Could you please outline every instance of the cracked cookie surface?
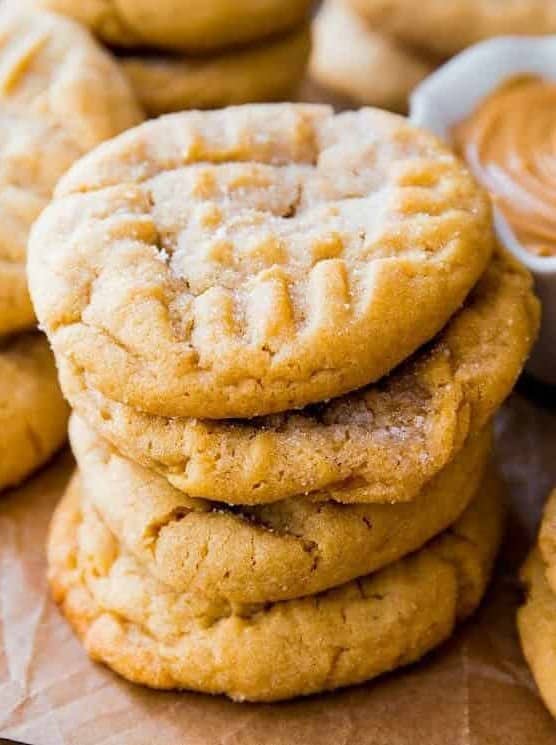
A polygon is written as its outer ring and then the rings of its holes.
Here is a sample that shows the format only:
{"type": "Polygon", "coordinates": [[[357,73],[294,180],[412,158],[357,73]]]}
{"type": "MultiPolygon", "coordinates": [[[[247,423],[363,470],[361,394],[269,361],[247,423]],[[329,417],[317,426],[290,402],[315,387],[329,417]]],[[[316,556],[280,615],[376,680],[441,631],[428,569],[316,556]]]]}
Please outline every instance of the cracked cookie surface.
{"type": "Polygon", "coordinates": [[[69,409],[59,388],[54,360],[46,339],[38,333],[28,333],[11,340],[3,340],[0,345],[0,490],[17,484],[46,462],[62,445],[66,438],[69,409]]]}
{"type": "Polygon", "coordinates": [[[257,40],[270,35],[288,30],[305,20],[311,5],[310,0],[201,0],[112,0],[34,0],[36,5],[70,16],[87,26],[105,41],[116,46],[131,47],[148,47],[195,52],[215,50],[257,40]]]}
{"type": "Polygon", "coordinates": [[[74,166],[58,185],[55,199],[35,224],[30,242],[29,278],[34,305],[58,357],[66,357],[86,375],[90,385],[115,400],[161,416],[247,417],[289,410],[345,393],[380,378],[438,332],[461,304],[487,265],[493,246],[489,201],[459,160],[435,138],[412,127],[405,119],[372,108],[335,115],[329,107],[298,104],[269,104],[169,115],[142,125],[101,146],[74,166]]]}
{"type": "Polygon", "coordinates": [[[310,595],[370,573],[419,548],[458,519],[476,493],[485,469],[491,446],[490,433],[486,431],[471,440],[454,462],[445,468],[411,503],[392,505],[343,505],[326,501],[326,492],[307,497],[299,496],[267,506],[230,508],[221,503],[190,499],[169,485],[165,479],[125,459],[74,415],[70,425],[70,438],[79,469],[82,492],[124,547],[155,576],[178,592],[196,591],[206,596],[236,604],[275,601],[310,595]]]}
{"type": "Polygon", "coordinates": [[[93,659],[104,663],[129,680],[158,688],[180,688],[225,694],[237,700],[272,701],[329,690],[363,681],[416,660],[450,636],[457,621],[469,615],[480,601],[490,574],[502,527],[502,502],[499,483],[493,475],[480,488],[476,498],[457,524],[418,552],[364,578],[304,599],[240,608],[207,606],[202,596],[191,593],[177,593],[151,575],[132,555],[126,552],[83,497],[76,479],[54,515],[49,542],[49,577],[54,596],[93,659]]]}
{"type": "Polygon", "coordinates": [[[413,499],[426,483],[452,460],[470,436],[483,428],[510,392],[533,344],[539,324],[539,304],[533,294],[531,276],[507,255],[498,254],[464,306],[434,342],[384,380],[361,391],[306,410],[252,420],[219,422],[197,419],[153,417],[113,401],[87,385],[88,380],[64,358],[58,358],[62,386],[74,409],[121,453],[166,477],[175,487],[190,495],[236,504],[267,503],[317,490],[326,490],[329,499],[340,501],[396,502],[413,499]]]}
{"type": "Polygon", "coordinates": [[[304,27],[284,36],[247,47],[205,57],[157,55],[144,56],[137,54],[120,57],[121,64],[135,91],[136,95],[146,111],[152,116],[188,109],[208,109],[253,102],[286,100],[292,96],[303,77],[310,50],[310,36],[308,27],[304,27]]]}
{"type": "Polygon", "coordinates": [[[25,269],[27,238],[32,223],[48,203],[58,180],[71,165],[96,144],[140,122],[142,118],[129,85],[117,66],[86,32],[75,24],[47,13],[27,13],[5,4],[0,14],[0,336],[32,327],[36,321],[28,291],[25,269]]]}
{"type": "Polygon", "coordinates": [[[379,29],[412,46],[437,55],[441,58],[450,56],[476,43],[494,36],[513,35],[536,35],[556,33],[556,7],[551,0],[513,0],[509,2],[493,0],[426,0],[417,3],[413,0],[347,0],[374,28],[379,29]]]}

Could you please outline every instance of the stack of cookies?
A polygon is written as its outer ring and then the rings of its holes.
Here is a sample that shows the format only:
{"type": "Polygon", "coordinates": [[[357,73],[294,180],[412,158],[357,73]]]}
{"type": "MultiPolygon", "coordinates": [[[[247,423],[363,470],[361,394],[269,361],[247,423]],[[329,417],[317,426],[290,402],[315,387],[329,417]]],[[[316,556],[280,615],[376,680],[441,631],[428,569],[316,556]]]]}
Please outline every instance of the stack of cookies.
{"type": "Polygon", "coordinates": [[[69,21],[46,13],[22,13],[4,3],[0,16],[0,215],[0,490],[15,485],[48,460],[66,439],[68,409],[58,385],[55,367],[46,339],[35,331],[36,321],[28,291],[25,269],[27,239],[31,224],[48,202],[58,179],[70,165],[98,143],[141,121],[141,115],[126,81],[115,64],[86,32],[69,21]]]}
{"type": "Polygon", "coordinates": [[[140,101],[149,115],[156,116],[163,113],[195,108],[204,109],[249,102],[287,100],[292,96],[303,77],[310,51],[309,12],[312,0],[202,0],[124,0],[79,0],[33,0],[41,7],[69,15],[91,29],[99,38],[116,50],[140,101]]]}
{"type": "Polygon", "coordinates": [[[394,115],[370,109],[336,115],[326,107],[283,103],[168,115],[127,132],[80,160],[59,183],[53,202],[33,227],[28,270],[34,304],[55,352],[63,389],[74,410],[69,432],[79,469],[53,520],[49,549],[50,579],[55,598],[92,656],[131,680],[155,687],[192,689],[250,700],[276,700],[356,683],[415,660],[446,639],[477,606],[485,589],[501,534],[502,504],[498,480],[490,465],[490,420],[512,387],[535,338],[539,314],[528,274],[494,246],[488,201],[459,160],[436,140],[394,115]]]}
{"type": "Polygon", "coordinates": [[[556,524],[556,490],[554,490],[548,500],[541,525],[537,548],[533,549],[522,571],[522,579],[527,592],[526,602],[518,613],[518,626],[523,650],[545,704],[556,718],[556,524]]]}

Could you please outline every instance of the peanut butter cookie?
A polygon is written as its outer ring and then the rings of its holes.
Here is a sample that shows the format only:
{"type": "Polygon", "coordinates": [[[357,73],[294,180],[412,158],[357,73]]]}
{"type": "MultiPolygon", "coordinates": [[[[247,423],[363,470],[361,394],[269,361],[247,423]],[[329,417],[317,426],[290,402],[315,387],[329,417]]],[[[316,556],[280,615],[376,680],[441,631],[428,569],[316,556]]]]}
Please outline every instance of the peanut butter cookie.
{"type": "Polygon", "coordinates": [[[353,394],[305,410],[248,421],[215,422],[206,420],[154,417],[110,400],[88,385],[88,378],[64,357],[59,358],[62,388],[74,407],[89,424],[126,456],[165,476],[175,487],[193,496],[241,504],[271,502],[304,493],[325,490],[329,500],[391,502],[412,500],[428,481],[453,459],[470,436],[484,427],[511,390],[531,348],[538,329],[540,305],[533,294],[531,275],[507,255],[498,253],[465,304],[435,341],[381,382],[353,394]]]}
{"type": "Polygon", "coordinates": [[[322,86],[361,104],[365,104],[402,112],[407,110],[409,96],[414,87],[434,69],[432,64],[386,35],[374,30],[347,5],[346,0],[325,0],[313,24],[313,48],[310,64],[310,76],[322,86]]]}
{"type": "Polygon", "coordinates": [[[140,102],[150,116],[187,109],[207,109],[252,102],[285,100],[293,96],[303,77],[310,50],[310,38],[308,27],[303,27],[286,35],[253,45],[210,56],[196,57],[149,55],[122,56],[121,62],[140,102]]]}
{"type": "Polygon", "coordinates": [[[122,457],[74,416],[70,426],[70,437],[79,468],[81,486],[83,493],[125,548],[155,576],[178,592],[196,591],[218,600],[244,604],[283,600],[316,593],[374,571],[418,549],[457,520],[475,495],[484,472],[490,449],[490,433],[486,431],[471,441],[451,464],[446,467],[411,503],[392,505],[343,505],[326,501],[326,493],[311,497],[299,496],[267,506],[231,509],[222,503],[191,499],[169,485],[166,480],[122,457]]]}
{"type": "Polygon", "coordinates": [[[556,33],[556,7],[552,0],[512,0],[508,2],[497,0],[423,0],[419,2],[412,0],[348,0],[354,8],[375,27],[412,46],[434,53],[440,57],[448,57],[475,43],[494,36],[509,35],[536,35],[556,33]]]}
{"type": "Polygon", "coordinates": [[[29,333],[12,340],[2,340],[0,344],[0,490],[17,484],[42,465],[61,447],[65,440],[69,410],[58,386],[55,364],[46,339],[38,333],[29,333]]]}
{"type": "Polygon", "coordinates": [[[90,28],[105,41],[116,46],[133,47],[150,47],[197,52],[204,52],[258,40],[269,35],[291,29],[305,20],[311,5],[310,0],[159,0],[76,0],[34,0],[38,6],[69,15],[90,28]]]}
{"type": "Polygon", "coordinates": [[[224,602],[219,607],[196,593],[176,592],[153,576],[134,556],[125,550],[81,493],[78,480],[74,482],[54,516],[49,545],[49,576],[55,599],[81,639],[89,655],[130,680],[157,688],[175,688],[225,694],[237,700],[272,701],[329,690],[363,681],[416,660],[450,636],[456,623],[472,613],[482,597],[500,538],[502,522],[502,500],[495,478],[482,485],[471,507],[453,527],[418,552],[364,578],[314,596],[271,604],[235,608],[224,602]]]}
{"type": "Polygon", "coordinates": [[[156,415],[215,418],[248,417],[294,409],[341,394],[378,379],[436,334],[461,304],[487,265],[494,244],[488,200],[459,160],[439,141],[392,114],[370,109],[334,115],[329,107],[297,104],[269,104],[169,115],[129,131],[79,161],[59,183],[55,199],[35,224],[30,244],[29,281],[36,310],[58,357],[68,359],[86,376],[89,385],[112,399],[156,415]]]}
{"type": "Polygon", "coordinates": [[[556,716],[556,596],[547,576],[547,567],[539,550],[535,548],[522,570],[522,578],[527,591],[527,601],[518,612],[518,627],[523,651],[544,702],[554,717],[556,716]]]}
{"type": "Polygon", "coordinates": [[[556,593],[556,488],[549,497],[545,505],[543,517],[540,528],[538,542],[540,552],[542,559],[546,566],[546,576],[553,593],[556,593]]]}
{"type": "Polygon", "coordinates": [[[141,115],[129,86],[116,64],[94,41],[87,32],[71,22],[48,13],[20,12],[5,3],[0,14],[0,335],[32,327],[36,322],[27,287],[25,269],[27,238],[32,223],[48,203],[58,180],[71,164],[96,144],[141,121],[141,115]]]}

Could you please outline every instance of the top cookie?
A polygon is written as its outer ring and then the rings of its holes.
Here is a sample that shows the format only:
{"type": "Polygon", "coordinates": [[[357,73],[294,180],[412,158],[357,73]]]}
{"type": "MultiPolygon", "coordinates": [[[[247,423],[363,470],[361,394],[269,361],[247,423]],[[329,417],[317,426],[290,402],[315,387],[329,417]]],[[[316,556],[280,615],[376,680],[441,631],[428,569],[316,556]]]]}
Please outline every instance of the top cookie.
{"type": "Polygon", "coordinates": [[[49,201],[56,182],[71,164],[96,144],[140,122],[142,117],[129,86],[117,65],[96,43],[88,33],[73,23],[47,13],[22,13],[7,5],[0,13],[0,335],[15,332],[35,324],[35,317],[27,289],[25,266],[26,245],[30,226],[49,201]]]}
{"type": "Polygon", "coordinates": [[[57,354],[69,359],[87,374],[90,384],[109,397],[153,414],[212,418],[247,417],[293,409],[350,391],[381,377],[435,334],[461,304],[487,264],[493,244],[488,200],[459,160],[434,138],[414,128],[401,117],[370,109],[334,115],[329,107],[291,104],[242,106],[213,112],[191,112],[164,117],[127,132],[80,161],[58,184],[57,198],[36,223],[30,243],[29,274],[33,301],[57,354]]]}
{"type": "Polygon", "coordinates": [[[347,0],[376,29],[384,31],[410,45],[443,57],[448,57],[475,43],[494,36],[515,34],[526,35],[551,34],[556,32],[556,6],[552,0],[513,0],[507,3],[496,0],[424,0],[420,3],[413,0],[347,0]]]}
{"type": "Polygon", "coordinates": [[[97,35],[110,44],[127,47],[145,46],[194,52],[217,50],[229,46],[253,41],[289,29],[303,22],[306,17],[311,4],[310,0],[201,0],[121,0],[38,0],[34,0],[37,5],[72,17],[92,29],[97,35]]]}

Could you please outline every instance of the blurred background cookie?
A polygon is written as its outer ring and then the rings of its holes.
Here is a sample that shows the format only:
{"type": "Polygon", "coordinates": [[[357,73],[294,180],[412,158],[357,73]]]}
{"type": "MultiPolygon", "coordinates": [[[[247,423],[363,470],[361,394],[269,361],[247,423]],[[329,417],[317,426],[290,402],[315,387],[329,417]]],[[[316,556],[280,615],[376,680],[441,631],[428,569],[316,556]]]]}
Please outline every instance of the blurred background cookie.
{"type": "Polygon", "coordinates": [[[0,490],[16,485],[48,460],[65,442],[69,409],[59,389],[54,361],[45,337],[37,333],[27,333],[10,340],[0,340],[0,490]]]}
{"type": "Polygon", "coordinates": [[[534,547],[522,570],[522,579],[526,593],[526,600],[518,612],[518,626],[522,648],[540,692],[541,696],[552,715],[556,717],[556,523],[556,489],[547,500],[538,538],[538,545],[534,547]]]}
{"type": "Polygon", "coordinates": [[[150,0],[87,0],[77,3],[72,0],[35,0],[35,5],[66,14],[90,28],[98,37],[117,52],[141,102],[150,116],[193,108],[206,109],[251,102],[285,100],[293,97],[304,76],[310,46],[309,23],[311,0],[240,0],[210,0],[198,1],[168,0],[154,3],[150,0]]]}
{"type": "Polygon", "coordinates": [[[119,58],[140,102],[150,116],[155,116],[164,113],[186,109],[200,109],[215,108],[247,102],[286,100],[294,96],[303,77],[310,50],[310,29],[305,25],[285,35],[203,57],[138,52],[129,56],[122,54],[119,58]]]}
{"type": "Polygon", "coordinates": [[[326,0],[321,7],[313,24],[313,47],[309,71],[312,79],[324,88],[359,104],[366,104],[401,112],[407,111],[409,96],[413,88],[435,68],[432,64],[389,36],[375,30],[347,4],[347,0],[326,0]]]}
{"type": "Polygon", "coordinates": [[[117,0],[35,0],[36,5],[71,17],[88,27],[105,42],[114,46],[162,49],[193,53],[219,51],[223,49],[260,40],[266,37],[290,30],[304,22],[311,5],[311,0],[201,0],[117,0]]]}
{"type": "Polygon", "coordinates": [[[412,47],[442,59],[454,55],[466,47],[493,36],[551,34],[556,32],[556,5],[550,0],[445,0],[345,0],[375,28],[412,47]]]}
{"type": "Polygon", "coordinates": [[[28,293],[25,271],[27,237],[32,223],[49,201],[57,181],[73,162],[99,142],[141,121],[142,116],[124,76],[84,29],[60,17],[35,11],[22,12],[9,3],[0,10],[0,58],[3,74],[0,90],[0,335],[32,327],[36,321],[28,293]]]}
{"type": "Polygon", "coordinates": [[[58,180],[71,164],[100,142],[141,121],[143,116],[127,80],[116,64],[83,27],[58,16],[33,10],[22,10],[10,3],[4,3],[0,14],[0,235],[0,490],[16,484],[46,462],[65,440],[68,408],[59,389],[54,361],[45,338],[35,333],[21,333],[34,327],[36,319],[27,288],[26,269],[27,240],[33,222],[48,203],[58,180]]]}

